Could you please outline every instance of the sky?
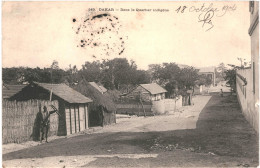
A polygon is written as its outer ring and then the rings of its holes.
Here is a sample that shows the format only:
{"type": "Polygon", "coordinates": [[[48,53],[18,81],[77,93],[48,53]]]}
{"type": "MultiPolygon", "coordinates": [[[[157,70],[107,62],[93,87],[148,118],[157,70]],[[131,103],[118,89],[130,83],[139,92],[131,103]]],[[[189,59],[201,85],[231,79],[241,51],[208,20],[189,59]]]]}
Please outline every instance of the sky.
{"type": "Polygon", "coordinates": [[[196,67],[215,66],[222,62],[226,64],[239,64],[238,57],[250,61],[250,38],[248,32],[250,17],[248,2],[237,1],[225,2],[211,2],[207,1],[201,2],[68,2],[2,2],[2,67],[15,67],[19,66],[32,67],[49,67],[54,60],[58,61],[60,68],[68,68],[70,64],[75,65],[79,68],[87,61],[107,59],[112,59],[117,57],[124,58],[135,61],[139,69],[147,69],[149,64],[160,64],[164,62],[175,62],[179,64],[184,64],[196,67]],[[165,10],[161,13],[156,9],[165,10]],[[111,11],[104,11],[106,7],[111,11]]]}

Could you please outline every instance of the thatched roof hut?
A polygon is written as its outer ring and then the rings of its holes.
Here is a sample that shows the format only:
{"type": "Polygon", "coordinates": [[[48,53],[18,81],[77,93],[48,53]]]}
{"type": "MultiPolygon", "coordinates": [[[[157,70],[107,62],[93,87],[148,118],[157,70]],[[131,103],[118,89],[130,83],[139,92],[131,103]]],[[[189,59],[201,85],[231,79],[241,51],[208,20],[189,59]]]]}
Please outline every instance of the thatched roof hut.
{"type": "Polygon", "coordinates": [[[76,86],[72,87],[77,91],[86,96],[86,95],[93,100],[93,102],[89,107],[90,114],[89,118],[90,122],[90,126],[95,126],[100,125],[102,126],[117,122],[116,121],[116,106],[111,95],[107,92],[102,92],[91,84],[85,80],[81,80],[76,86]]]}
{"type": "Polygon", "coordinates": [[[73,89],[65,84],[56,84],[44,83],[32,82],[20,91],[9,98],[10,100],[23,101],[32,99],[41,100],[50,100],[50,95],[52,92],[52,100],[58,100],[58,110],[60,115],[58,125],[58,131],[57,135],[67,135],[82,131],[88,128],[88,106],[91,104],[92,100],[73,89]]]}

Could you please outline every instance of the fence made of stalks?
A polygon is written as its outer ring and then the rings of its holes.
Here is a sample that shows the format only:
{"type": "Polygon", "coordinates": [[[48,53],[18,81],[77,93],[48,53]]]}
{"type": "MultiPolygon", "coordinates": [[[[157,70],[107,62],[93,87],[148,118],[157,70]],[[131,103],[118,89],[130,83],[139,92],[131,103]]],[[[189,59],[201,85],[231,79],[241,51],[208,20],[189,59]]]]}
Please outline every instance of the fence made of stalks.
{"type": "MultiPolygon", "coordinates": [[[[44,106],[46,106],[48,110],[52,110],[51,106],[49,105],[54,105],[58,110],[58,101],[31,100],[27,101],[13,101],[3,100],[2,103],[2,143],[6,144],[7,143],[19,143],[30,140],[36,140],[39,136],[40,130],[35,126],[39,125],[36,122],[36,118],[37,114],[41,109],[42,111],[44,106]]],[[[50,116],[50,127],[49,136],[53,135],[57,135],[58,127],[58,115],[55,113],[50,116]]]]}

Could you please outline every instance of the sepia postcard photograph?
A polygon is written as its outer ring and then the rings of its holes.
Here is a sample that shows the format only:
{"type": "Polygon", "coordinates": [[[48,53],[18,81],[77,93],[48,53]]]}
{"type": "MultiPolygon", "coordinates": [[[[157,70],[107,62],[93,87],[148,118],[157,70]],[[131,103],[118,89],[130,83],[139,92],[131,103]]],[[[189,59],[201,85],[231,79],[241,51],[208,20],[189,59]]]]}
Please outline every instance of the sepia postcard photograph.
{"type": "Polygon", "coordinates": [[[2,81],[2,168],[17,167],[27,168],[56,167],[155,167],[258,167],[259,163],[259,1],[2,1],[2,81]]]}

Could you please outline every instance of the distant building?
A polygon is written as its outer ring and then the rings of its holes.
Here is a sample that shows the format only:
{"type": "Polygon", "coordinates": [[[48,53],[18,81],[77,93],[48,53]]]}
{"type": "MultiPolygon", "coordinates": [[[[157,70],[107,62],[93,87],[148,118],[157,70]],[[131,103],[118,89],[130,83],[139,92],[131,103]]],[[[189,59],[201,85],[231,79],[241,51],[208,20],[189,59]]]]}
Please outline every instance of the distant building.
{"type": "Polygon", "coordinates": [[[133,99],[137,98],[141,96],[142,100],[146,102],[152,101],[156,101],[161,100],[165,98],[165,94],[167,91],[162,87],[155,83],[152,83],[148,84],[141,84],[134,89],[129,93],[126,96],[133,99]]]}
{"type": "Polygon", "coordinates": [[[23,101],[32,99],[45,100],[50,100],[50,95],[52,95],[52,100],[57,100],[59,104],[58,111],[60,114],[59,118],[58,135],[67,135],[82,131],[88,128],[88,104],[93,101],[90,98],[86,97],[68,86],[69,85],[63,84],[55,84],[43,83],[33,82],[25,87],[19,92],[10,97],[10,101],[11,100],[23,101]]]}
{"type": "Polygon", "coordinates": [[[177,64],[179,68],[183,69],[184,68],[191,68],[191,66],[183,64],[177,64]]]}
{"type": "Polygon", "coordinates": [[[211,81],[212,81],[212,85],[215,86],[216,82],[216,80],[215,67],[205,67],[201,68],[198,68],[199,70],[198,74],[203,74],[209,77],[210,77],[211,81]]]}
{"type": "Polygon", "coordinates": [[[246,118],[253,127],[259,134],[259,23],[258,25],[259,19],[259,2],[257,1],[250,1],[249,4],[249,12],[251,13],[250,18],[250,24],[248,32],[251,39],[251,66],[250,68],[242,69],[236,71],[236,84],[237,96],[243,113],[246,118]]]}

